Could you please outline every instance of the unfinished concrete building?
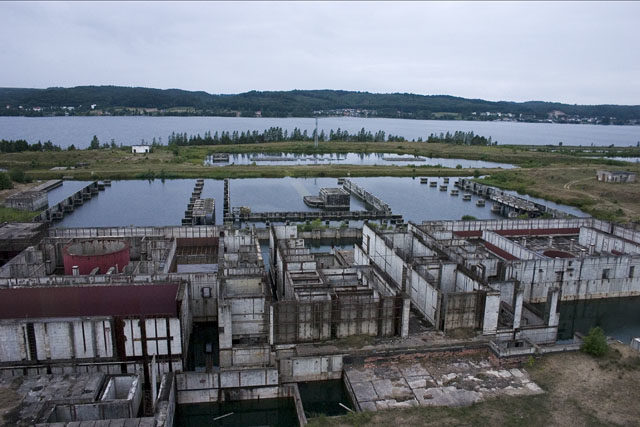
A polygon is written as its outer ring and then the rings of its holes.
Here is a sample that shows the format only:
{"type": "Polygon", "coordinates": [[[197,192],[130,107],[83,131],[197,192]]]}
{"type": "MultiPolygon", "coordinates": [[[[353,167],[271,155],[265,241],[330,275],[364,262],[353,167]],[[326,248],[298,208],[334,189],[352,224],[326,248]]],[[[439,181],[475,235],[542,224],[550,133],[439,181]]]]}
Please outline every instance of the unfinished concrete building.
{"type": "Polygon", "coordinates": [[[347,265],[343,258],[324,254],[313,254],[305,247],[303,239],[298,239],[296,226],[274,226],[270,232],[270,271],[278,299],[274,306],[274,342],[280,343],[306,342],[348,337],[353,335],[388,336],[406,336],[408,332],[409,300],[402,290],[389,283],[387,274],[373,266],[359,266],[347,265]]]}
{"type": "Polygon", "coordinates": [[[349,210],[350,204],[350,193],[341,188],[321,188],[318,196],[304,196],[303,199],[304,203],[311,207],[315,207],[327,210],[349,210]]]}
{"type": "Polygon", "coordinates": [[[47,207],[48,207],[48,197],[46,191],[30,191],[28,190],[17,193],[6,198],[4,204],[6,207],[20,210],[31,211],[38,211],[47,207]]]}
{"type": "MultiPolygon", "coordinates": [[[[102,387],[122,376],[142,383],[143,397],[136,413],[133,384],[116,386],[115,397],[93,393],[71,403],[51,397],[49,405],[16,417],[42,423],[96,420],[106,415],[138,419],[138,425],[169,425],[176,404],[278,397],[299,399],[296,382],[343,378],[343,371],[355,372],[348,379],[353,387],[369,387],[367,380],[359,381],[352,359],[352,348],[344,344],[351,337],[365,337],[374,348],[398,352],[417,343],[425,347],[451,332],[464,331],[479,345],[499,356],[534,352],[556,342],[560,301],[640,295],[640,232],[591,218],[543,220],[433,221],[382,231],[366,225],[354,250],[312,251],[294,226],[275,226],[265,230],[243,231],[221,226],[131,227],[56,229],[23,228],[22,250],[0,268],[0,375],[18,394],[31,392],[10,382],[19,376],[34,389],[38,377],[60,382],[57,376],[72,375],[80,382],[101,381],[102,387]],[[71,414],[90,414],[74,419],[71,414]]],[[[17,225],[3,225],[0,234],[15,236],[17,225]]],[[[388,399],[379,394],[374,400],[386,406],[388,399]]],[[[328,229],[304,237],[330,233],[328,229]]],[[[335,235],[347,234],[345,230],[335,230],[335,235]]]]}
{"type": "Polygon", "coordinates": [[[570,300],[619,297],[640,295],[640,282],[636,273],[640,259],[640,233],[610,223],[589,218],[577,219],[473,221],[432,221],[418,225],[410,223],[404,232],[377,232],[365,225],[362,245],[355,248],[356,263],[374,263],[393,277],[411,297],[412,306],[437,328],[445,331],[462,328],[482,331],[483,335],[494,337],[499,342],[525,340],[534,344],[548,344],[556,341],[559,321],[558,302],[570,300]]]}
{"type": "Polygon", "coordinates": [[[617,171],[601,170],[597,170],[596,174],[597,180],[601,182],[614,183],[631,183],[636,181],[636,173],[625,171],[617,171]]]}

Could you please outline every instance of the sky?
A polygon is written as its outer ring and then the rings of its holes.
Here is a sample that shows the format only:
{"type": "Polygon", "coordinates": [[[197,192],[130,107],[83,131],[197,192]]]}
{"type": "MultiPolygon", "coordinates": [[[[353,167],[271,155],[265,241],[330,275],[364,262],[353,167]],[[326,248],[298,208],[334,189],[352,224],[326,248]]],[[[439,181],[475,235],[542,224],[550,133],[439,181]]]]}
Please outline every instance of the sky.
{"type": "Polygon", "coordinates": [[[46,87],[56,86],[113,85],[202,90],[211,93],[237,93],[252,90],[331,89],[366,91],[378,93],[403,92],[428,95],[442,94],[481,99],[518,101],[537,100],[582,104],[640,104],[640,2],[54,2],[0,2],[0,87],[46,87]]]}

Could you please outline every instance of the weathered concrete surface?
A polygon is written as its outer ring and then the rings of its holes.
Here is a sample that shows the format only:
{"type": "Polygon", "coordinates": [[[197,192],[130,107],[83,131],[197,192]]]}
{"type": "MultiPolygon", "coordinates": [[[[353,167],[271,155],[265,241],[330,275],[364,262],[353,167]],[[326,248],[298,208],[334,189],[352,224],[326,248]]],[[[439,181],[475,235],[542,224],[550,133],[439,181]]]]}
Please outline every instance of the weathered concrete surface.
{"type": "Polygon", "coordinates": [[[467,406],[493,396],[504,394],[509,395],[526,395],[542,393],[542,389],[529,379],[525,371],[516,368],[506,369],[498,366],[494,359],[486,353],[481,352],[474,354],[408,354],[386,357],[382,356],[365,358],[361,363],[345,367],[345,381],[359,410],[366,411],[417,406],[467,406]]]}

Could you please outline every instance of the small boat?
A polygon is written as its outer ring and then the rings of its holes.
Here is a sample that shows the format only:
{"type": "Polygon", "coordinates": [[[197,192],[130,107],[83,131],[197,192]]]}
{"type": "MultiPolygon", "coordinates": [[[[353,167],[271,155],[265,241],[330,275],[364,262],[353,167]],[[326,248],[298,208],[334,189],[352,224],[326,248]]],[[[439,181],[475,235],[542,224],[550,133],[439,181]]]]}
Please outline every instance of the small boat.
{"type": "Polygon", "coordinates": [[[498,204],[493,203],[492,208],[491,207],[492,212],[496,213],[500,213],[501,209],[501,206],[498,204]]]}
{"type": "Polygon", "coordinates": [[[450,195],[453,196],[458,196],[459,194],[459,190],[455,189],[453,189],[452,191],[451,189],[450,195]]]}
{"type": "Polygon", "coordinates": [[[444,183],[447,184],[449,183],[449,178],[444,178],[444,183]]]}
{"type": "Polygon", "coordinates": [[[477,199],[476,206],[481,207],[485,207],[485,200],[483,199],[479,199],[478,201],[477,199]]]}
{"type": "Polygon", "coordinates": [[[471,201],[472,196],[470,196],[472,195],[467,193],[463,195],[463,201],[471,201]]]}
{"type": "Polygon", "coordinates": [[[441,185],[439,189],[441,190],[439,191],[447,191],[448,187],[447,185],[441,185]]]}
{"type": "Polygon", "coordinates": [[[429,182],[428,178],[424,177],[421,177],[420,179],[420,183],[423,184],[427,184],[429,182]]]}
{"type": "Polygon", "coordinates": [[[437,181],[432,181],[429,183],[430,187],[436,187],[437,185],[437,181]]]}

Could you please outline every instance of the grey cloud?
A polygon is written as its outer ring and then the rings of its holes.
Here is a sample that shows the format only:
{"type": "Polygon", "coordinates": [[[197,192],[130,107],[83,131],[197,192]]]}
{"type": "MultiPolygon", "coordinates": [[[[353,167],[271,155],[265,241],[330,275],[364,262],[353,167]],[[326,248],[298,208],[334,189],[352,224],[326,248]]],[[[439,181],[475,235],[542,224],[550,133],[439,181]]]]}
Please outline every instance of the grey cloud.
{"type": "Polygon", "coordinates": [[[15,3],[0,3],[0,34],[1,86],[37,87],[106,84],[204,90],[213,93],[232,93],[249,90],[276,90],[325,88],[379,92],[395,91],[521,101],[535,99],[576,103],[606,103],[639,104],[640,95],[640,56],[637,51],[640,41],[640,3],[626,2],[507,3],[425,2],[246,2],[185,3],[169,2],[123,2],[15,3]]]}

